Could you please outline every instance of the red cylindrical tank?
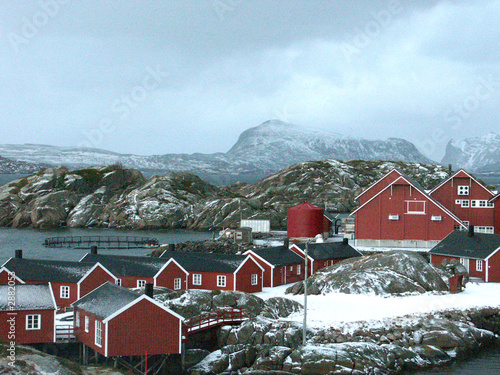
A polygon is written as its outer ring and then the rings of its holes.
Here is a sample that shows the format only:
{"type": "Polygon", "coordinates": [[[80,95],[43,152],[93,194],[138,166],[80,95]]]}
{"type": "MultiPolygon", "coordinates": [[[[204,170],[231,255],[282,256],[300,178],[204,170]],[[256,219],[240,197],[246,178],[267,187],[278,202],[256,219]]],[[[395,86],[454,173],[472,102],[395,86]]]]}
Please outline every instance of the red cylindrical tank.
{"type": "Polygon", "coordinates": [[[312,238],[319,234],[323,234],[323,225],[324,209],[306,202],[292,207],[288,209],[287,222],[287,234],[288,238],[293,238],[308,237],[312,238]]]}

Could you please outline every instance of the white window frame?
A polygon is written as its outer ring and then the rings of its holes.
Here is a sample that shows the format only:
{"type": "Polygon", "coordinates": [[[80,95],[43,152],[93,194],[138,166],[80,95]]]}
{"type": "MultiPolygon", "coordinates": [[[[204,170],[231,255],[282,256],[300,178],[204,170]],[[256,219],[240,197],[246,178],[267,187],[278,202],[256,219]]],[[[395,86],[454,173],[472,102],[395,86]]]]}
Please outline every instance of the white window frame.
{"type": "Polygon", "coordinates": [[[193,276],[192,281],[193,285],[202,285],[202,275],[200,274],[193,274],[193,276]]]}
{"type": "Polygon", "coordinates": [[[70,297],[70,286],[62,285],[60,287],[60,298],[63,299],[69,299],[70,297]]]}
{"type": "Polygon", "coordinates": [[[301,266],[299,263],[297,266],[297,275],[301,275],[301,266]]]}
{"type": "Polygon", "coordinates": [[[482,272],[483,270],[483,261],[481,260],[476,260],[476,271],[482,272]]]}
{"type": "Polygon", "coordinates": [[[117,278],[115,282],[116,285],[121,286],[122,284],[122,280],[119,278],[117,278]]]}
{"type": "Polygon", "coordinates": [[[102,347],[102,322],[98,320],[96,320],[95,323],[95,345],[102,347]]]}
{"type": "Polygon", "coordinates": [[[87,316],[85,316],[85,325],[84,329],[86,333],[87,332],[88,334],[89,330],[89,317],[87,316]]]}
{"type": "Polygon", "coordinates": [[[493,202],[489,202],[488,200],[487,204],[487,208],[493,208],[495,207],[495,203],[493,202]]]}
{"type": "Polygon", "coordinates": [[[468,196],[470,192],[470,186],[466,185],[458,185],[457,188],[457,195],[462,196],[468,196]]]}
{"type": "Polygon", "coordinates": [[[464,208],[469,208],[470,206],[470,201],[468,200],[462,200],[461,203],[461,207],[464,208]]]}
{"type": "Polygon", "coordinates": [[[182,287],[182,279],[180,278],[174,278],[174,290],[180,290],[182,287]]]}
{"type": "Polygon", "coordinates": [[[476,226],[474,229],[475,232],[478,233],[494,234],[494,227],[492,226],[476,226]]]}
{"type": "Polygon", "coordinates": [[[145,287],[145,286],[147,282],[146,280],[140,279],[142,280],[137,280],[137,288],[140,288],[145,287]]]}
{"type": "Polygon", "coordinates": [[[251,277],[251,285],[258,285],[258,274],[252,274],[251,277]]]}
{"type": "Polygon", "coordinates": [[[26,330],[40,330],[41,328],[41,314],[28,314],[30,315],[26,315],[26,330]]]}
{"type": "Polygon", "coordinates": [[[415,200],[411,201],[406,201],[407,205],[406,206],[406,214],[417,215],[425,214],[426,212],[426,201],[420,201],[415,200]],[[423,203],[423,211],[410,211],[410,203],[423,203]]]}
{"type": "Polygon", "coordinates": [[[80,312],[78,311],[76,311],[75,316],[75,327],[79,328],[80,326],[80,312]]]}
{"type": "Polygon", "coordinates": [[[226,287],[227,283],[226,276],[224,275],[217,275],[217,287],[226,287]]]}

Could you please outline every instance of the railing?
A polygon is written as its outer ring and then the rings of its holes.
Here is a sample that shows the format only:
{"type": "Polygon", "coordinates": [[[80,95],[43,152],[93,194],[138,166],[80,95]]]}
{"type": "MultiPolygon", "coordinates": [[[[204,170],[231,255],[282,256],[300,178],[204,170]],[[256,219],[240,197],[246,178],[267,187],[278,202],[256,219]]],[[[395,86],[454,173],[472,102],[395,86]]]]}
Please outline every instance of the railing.
{"type": "Polygon", "coordinates": [[[93,246],[118,249],[123,248],[130,248],[154,246],[159,246],[157,238],[132,236],[65,236],[63,237],[52,237],[44,239],[44,246],[54,248],[70,247],[81,248],[89,248],[93,246]]]}
{"type": "Polygon", "coordinates": [[[227,323],[234,323],[241,322],[245,320],[249,319],[249,317],[243,310],[239,309],[221,309],[214,311],[208,312],[191,318],[184,321],[184,326],[185,324],[187,334],[206,329],[219,325],[227,323]]]}
{"type": "Polygon", "coordinates": [[[76,339],[76,337],[74,333],[74,329],[73,325],[59,325],[55,327],[56,333],[56,342],[61,342],[61,341],[65,342],[72,341],[76,339]]]}

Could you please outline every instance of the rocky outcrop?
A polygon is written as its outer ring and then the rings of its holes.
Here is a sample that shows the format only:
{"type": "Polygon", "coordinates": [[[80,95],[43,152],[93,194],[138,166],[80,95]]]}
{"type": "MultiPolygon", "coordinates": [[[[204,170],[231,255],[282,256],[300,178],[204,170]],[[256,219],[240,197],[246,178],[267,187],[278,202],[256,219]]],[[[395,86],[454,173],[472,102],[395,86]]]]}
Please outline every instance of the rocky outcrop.
{"type": "Polygon", "coordinates": [[[0,174],[23,174],[36,173],[46,167],[41,164],[25,162],[26,161],[20,161],[14,160],[0,156],[0,174]]]}
{"type": "Polygon", "coordinates": [[[425,187],[432,187],[449,175],[449,171],[440,166],[398,162],[361,161],[341,162],[332,159],[319,162],[310,162],[293,165],[253,185],[237,184],[227,187],[215,187],[189,173],[177,172],[145,179],[139,171],[117,165],[70,171],[63,167],[45,170],[34,175],[14,181],[0,187],[0,225],[18,227],[101,227],[149,229],[172,228],[205,229],[236,227],[241,218],[269,219],[273,228],[286,228],[287,209],[296,204],[307,201],[321,205],[328,204],[329,210],[348,211],[356,206],[355,196],[370,184],[379,179],[396,166],[425,187]]]}
{"type": "MultiPolygon", "coordinates": [[[[332,266],[321,269],[307,280],[308,294],[325,294],[335,292],[353,294],[375,294],[379,295],[388,294],[421,293],[428,291],[447,291],[448,287],[438,272],[420,255],[414,252],[393,251],[344,260],[332,266]]],[[[287,293],[300,294],[304,293],[303,283],[298,283],[287,289],[287,293]]]]}

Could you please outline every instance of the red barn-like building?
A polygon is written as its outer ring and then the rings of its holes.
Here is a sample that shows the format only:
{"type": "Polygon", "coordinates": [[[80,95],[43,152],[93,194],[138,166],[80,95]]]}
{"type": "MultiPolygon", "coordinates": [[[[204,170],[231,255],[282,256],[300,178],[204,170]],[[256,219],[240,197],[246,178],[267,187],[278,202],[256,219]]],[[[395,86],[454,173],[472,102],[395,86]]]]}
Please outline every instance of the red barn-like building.
{"type": "Polygon", "coordinates": [[[96,263],[85,263],[66,261],[29,259],[19,258],[11,258],[2,266],[7,270],[14,273],[18,279],[22,280],[25,284],[36,284],[50,282],[58,308],[64,310],[82,296],[88,293],[106,282],[115,282],[116,278],[110,271],[100,264],[96,263]]]}
{"type": "Polygon", "coordinates": [[[182,339],[183,317],[172,311],[149,296],[110,283],[106,283],[74,303],[74,321],[76,338],[85,345],[95,350],[105,357],[126,356],[137,356],[181,353],[182,339]]]}
{"type": "Polygon", "coordinates": [[[456,226],[466,228],[463,222],[449,210],[432,197],[428,195],[420,185],[395,168],[373,186],[368,189],[366,194],[359,196],[361,204],[351,215],[355,215],[355,237],[357,246],[417,247],[426,247],[431,248],[453,231],[456,226]]]}
{"type": "Polygon", "coordinates": [[[287,235],[289,239],[300,238],[313,238],[319,235],[323,235],[325,228],[328,224],[324,217],[324,209],[309,203],[305,202],[303,203],[292,207],[288,209],[287,218],[287,235]]]}
{"type": "Polygon", "coordinates": [[[500,233],[500,227],[495,231],[495,205],[494,200],[495,194],[492,192],[467,172],[461,169],[431,191],[430,195],[458,217],[467,225],[474,225],[476,232],[483,233],[500,233]]]}
{"type": "Polygon", "coordinates": [[[55,324],[56,304],[50,283],[48,284],[24,284],[0,285],[0,319],[2,323],[0,325],[0,341],[13,342],[20,344],[48,343],[56,341],[55,332],[55,324]]]}

